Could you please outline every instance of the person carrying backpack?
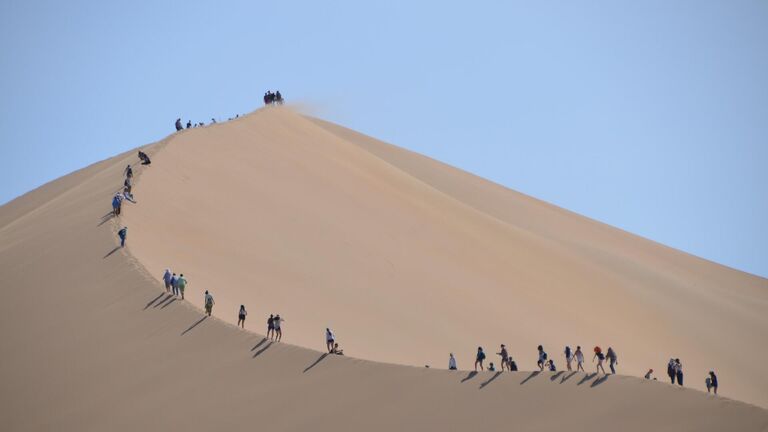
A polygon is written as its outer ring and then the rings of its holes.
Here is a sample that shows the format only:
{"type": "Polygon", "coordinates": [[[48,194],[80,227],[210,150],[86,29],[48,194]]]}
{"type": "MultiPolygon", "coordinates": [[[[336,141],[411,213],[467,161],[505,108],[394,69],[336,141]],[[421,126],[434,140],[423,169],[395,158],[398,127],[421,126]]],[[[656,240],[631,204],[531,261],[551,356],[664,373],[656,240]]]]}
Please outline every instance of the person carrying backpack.
{"type": "Polygon", "coordinates": [[[540,368],[541,371],[543,371],[547,360],[547,353],[543,350],[543,346],[539,345],[537,348],[538,352],[538,359],[537,364],[540,368]]]}
{"type": "Polygon", "coordinates": [[[484,370],[483,365],[483,361],[485,360],[486,356],[484,352],[482,347],[478,347],[475,364],[475,371],[477,371],[478,364],[480,367],[480,371],[484,370]]]}
{"type": "Polygon", "coordinates": [[[212,312],[212,307],[214,306],[215,302],[211,294],[206,289],[204,298],[205,310],[208,316],[211,316],[212,312]]]}
{"type": "Polygon", "coordinates": [[[603,364],[604,360],[605,360],[605,356],[602,352],[601,348],[597,345],[594,349],[593,363],[596,358],[598,360],[596,368],[596,372],[599,373],[601,369],[604,375],[605,374],[606,374],[603,364]]]}

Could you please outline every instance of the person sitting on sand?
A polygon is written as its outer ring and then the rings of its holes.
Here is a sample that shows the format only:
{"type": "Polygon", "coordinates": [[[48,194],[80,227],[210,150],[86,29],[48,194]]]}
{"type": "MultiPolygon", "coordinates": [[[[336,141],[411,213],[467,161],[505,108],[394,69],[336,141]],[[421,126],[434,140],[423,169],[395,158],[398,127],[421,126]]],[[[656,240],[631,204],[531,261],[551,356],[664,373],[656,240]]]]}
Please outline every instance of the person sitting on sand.
{"type": "Polygon", "coordinates": [[[493,362],[490,362],[488,369],[490,371],[495,372],[496,370],[493,362]]]}
{"type": "Polygon", "coordinates": [[[604,359],[605,361],[605,356],[602,352],[601,348],[597,345],[594,349],[593,363],[594,362],[596,358],[598,360],[596,368],[596,372],[599,373],[601,369],[605,375],[606,373],[603,365],[604,359]]]}
{"type": "Polygon", "coordinates": [[[215,303],[215,302],[211,294],[206,289],[204,299],[205,310],[208,316],[210,317],[212,313],[212,309],[215,303]]]}
{"type": "Polygon", "coordinates": [[[325,338],[326,340],[326,345],[329,353],[333,350],[335,340],[335,336],[333,332],[328,328],[326,328],[325,338]]]}
{"type": "Polygon", "coordinates": [[[508,352],[504,344],[500,344],[500,352],[497,353],[497,355],[501,356],[501,368],[503,372],[508,363],[508,352]]]}
{"type": "Polygon", "coordinates": [[[279,314],[276,314],[273,320],[274,332],[275,337],[274,340],[279,342],[280,341],[281,341],[282,334],[282,330],[281,326],[282,324],[285,320],[281,318],[279,314]]]}
{"type": "Polygon", "coordinates": [[[457,363],[453,353],[450,353],[449,356],[449,360],[448,369],[451,370],[457,370],[457,363]]]}
{"type": "Polygon", "coordinates": [[[127,191],[130,195],[132,188],[132,186],[133,182],[132,177],[127,177],[124,181],[124,191],[127,191]]]}
{"type": "Polygon", "coordinates": [[[118,231],[118,235],[121,241],[120,246],[123,247],[125,246],[125,242],[127,237],[127,227],[124,227],[118,231]]]}
{"type": "Polygon", "coordinates": [[[170,269],[166,268],[162,278],[164,282],[165,286],[167,292],[170,293],[172,288],[171,281],[171,273],[170,269]]]}
{"type": "Polygon", "coordinates": [[[187,130],[188,129],[192,127],[192,123],[191,120],[189,120],[186,125],[187,130]]]}
{"type": "Polygon", "coordinates": [[[649,369],[647,373],[645,374],[644,378],[649,380],[652,379],[653,369],[649,369]]]}
{"type": "Polygon", "coordinates": [[[244,305],[241,305],[239,310],[238,317],[238,326],[241,326],[244,330],[244,325],[247,314],[247,312],[244,305]]]}
{"type": "Polygon", "coordinates": [[[579,370],[583,372],[585,371],[583,366],[584,360],[584,356],[582,351],[581,350],[580,346],[577,346],[577,348],[575,352],[574,351],[574,356],[577,362],[577,371],[580,371],[579,370]]]}
{"type": "Polygon", "coordinates": [[[553,360],[551,359],[545,363],[545,368],[552,372],[556,371],[556,368],[553,360]]]}
{"type": "Polygon", "coordinates": [[[475,370],[476,372],[479,364],[480,370],[484,370],[483,366],[483,362],[486,357],[485,353],[483,351],[482,347],[478,347],[477,352],[475,364],[475,370]]]}
{"type": "Polygon", "coordinates": [[[542,372],[544,369],[547,358],[547,354],[544,350],[542,345],[537,346],[538,354],[538,359],[537,364],[542,372]]]}
{"type": "Polygon", "coordinates": [[[340,348],[338,343],[334,343],[334,345],[331,351],[332,354],[339,355],[344,355],[343,350],[340,348]]]}
{"type": "Polygon", "coordinates": [[[516,363],[511,356],[510,356],[508,360],[509,364],[508,365],[508,370],[511,371],[518,371],[518,368],[516,363]]]}
{"type": "Polygon", "coordinates": [[[151,161],[147,154],[142,151],[138,151],[138,156],[141,161],[143,165],[150,165],[151,163],[151,161]]]}

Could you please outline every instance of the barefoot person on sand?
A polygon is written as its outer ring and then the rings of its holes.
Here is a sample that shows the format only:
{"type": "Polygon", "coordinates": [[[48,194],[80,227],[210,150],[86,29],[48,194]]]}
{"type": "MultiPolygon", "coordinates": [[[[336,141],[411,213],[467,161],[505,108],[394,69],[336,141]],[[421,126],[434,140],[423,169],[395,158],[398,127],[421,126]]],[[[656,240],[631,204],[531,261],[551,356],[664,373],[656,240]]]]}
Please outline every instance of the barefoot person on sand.
{"type": "Polygon", "coordinates": [[[574,354],[575,358],[577,362],[577,371],[580,371],[579,370],[583,372],[585,371],[583,366],[584,360],[584,356],[582,351],[581,350],[580,346],[577,346],[577,348],[574,354]]]}
{"type": "Polygon", "coordinates": [[[214,306],[215,302],[211,294],[206,289],[204,299],[205,310],[208,316],[211,316],[212,312],[212,307],[214,306]]]}
{"type": "Polygon", "coordinates": [[[573,356],[570,346],[566,346],[564,352],[566,360],[566,365],[568,372],[572,370],[571,362],[572,364],[573,356]]]}
{"type": "Polygon", "coordinates": [[[189,282],[185,279],[183,274],[180,274],[178,278],[176,279],[175,286],[176,289],[178,294],[180,294],[182,300],[184,300],[184,296],[185,288],[188,283],[189,282]]]}
{"type": "Polygon", "coordinates": [[[544,350],[542,345],[537,346],[538,354],[538,359],[537,364],[540,368],[541,371],[543,371],[547,360],[547,354],[544,350]]]}
{"type": "Polygon", "coordinates": [[[326,331],[325,336],[327,349],[329,353],[332,352],[334,346],[335,340],[335,336],[333,332],[328,328],[326,328],[326,331]]]}
{"type": "Polygon", "coordinates": [[[238,326],[241,326],[244,330],[244,325],[247,314],[247,312],[244,305],[241,305],[239,310],[238,317],[238,326]]]}
{"type": "Polygon", "coordinates": [[[166,268],[162,278],[164,282],[167,293],[171,293],[172,286],[171,281],[171,277],[172,275],[170,269],[166,268]]]}
{"type": "Polygon", "coordinates": [[[271,313],[267,321],[267,328],[268,326],[267,333],[267,338],[271,340],[273,340],[272,339],[274,335],[274,315],[272,314],[271,313]]]}
{"type": "Polygon", "coordinates": [[[281,325],[285,320],[281,318],[279,314],[277,314],[273,319],[274,333],[275,337],[274,340],[279,342],[281,340],[282,334],[281,325]]]}
{"type": "Polygon", "coordinates": [[[476,372],[479,364],[479,366],[481,371],[484,370],[483,366],[483,362],[486,357],[482,347],[478,347],[475,364],[475,370],[476,372]]]}
{"type": "Polygon", "coordinates": [[[597,345],[594,349],[593,363],[594,362],[596,358],[598,360],[596,368],[596,372],[599,373],[601,369],[604,375],[605,374],[606,374],[603,364],[604,360],[605,360],[605,356],[602,352],[601,348],[597,345]]]}
{"type": "Polygon", "coordinates": [[[500,352],[497,353],[497,355],[501,356],[502,361],[501,362],[501,370],[504,371],[505,367],[509,366],[508,365],[508,356],[509,358],[508,352],[504,344],[500,344],[500,352]]]}

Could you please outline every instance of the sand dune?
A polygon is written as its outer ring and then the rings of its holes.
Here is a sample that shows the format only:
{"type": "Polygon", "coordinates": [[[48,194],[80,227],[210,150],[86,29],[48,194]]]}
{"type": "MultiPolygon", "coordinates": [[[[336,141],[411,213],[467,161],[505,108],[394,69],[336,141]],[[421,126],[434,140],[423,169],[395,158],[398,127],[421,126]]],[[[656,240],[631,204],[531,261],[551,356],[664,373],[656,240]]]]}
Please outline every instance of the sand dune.
{"type": "Polygon", "coordinates": [[[325,326],[331,326],[349,352],[360,358],[419,366],[445,367],[448,352],[456,352],[461,366],[470,367],[477,345],[493,352],[504,342],[523,368],[535,368],[536,346],[542,343],[561,366],[564,345],[613,346],[620,355],[620,371],[641,377],[649,367],[661,371],[671,355],[682,359],[691,386],[703,388],[706,371],[716,369],[728,384],[721,391],[732,397],[768,407],[768,375],[757,360],[768,355],[767,281],[674,250],[546,204],[445,165],[327,123],[302,117],[288,110],[268,110],[230,124],[179,134],[155,159],[155,166],[144,174],[135,189],[142,205],[128,208],[125,219],[132,229],[131,251],[157,279],[168,266],[188,275],[191,298],[199,300],[206,289],[215,293],[218,317],[235,323],[238,305],[246,304],[251,314],[250,328],[262,331],[267,314],[278,312],[285,318],[286,341],[321,350],[325,326]]]}
{"type": "Polygon", "coordinates": [[[491,350],[504,341],[525,370],[533,366],[535,345],[542,342],[556,356],[563,344],[612,344],[619,352],[622,373],[661,366],[672,353],[685,361],[688,381],[696,388],[710,364],[720,372],[723,395],[765,406],[766,375],[756,365],[765,348],[765,281],[674,251],[547,205],[433,161],[287,110],[263,110],[237,121],[175,135],[146,149],[154,159],[152,167],[137,169],[136,205],[128,204],[119,222],[108,217],[110,198],[120,184],[124,165],[137,162],[134,151],[93,165],[35,190],[0,208],[0,274],[2,278],[0,414],[6,430],[206,430],[244,427],[283,430],[456,430],[477,427],[553,430],[565,427],[620,427],[625,430],[768,430],[768,410],[686,388],[619,375],[604,378],[580,374],[444,372],[447,351],[455,351],[464,369],[476,344],[491,350]],[[158,278],[165,265],[184,272],[189,277],[188,303],[164,296],[158,278]],[[273,311],[285,315],[285,343],[268,343],[261,335],[264,314],[273,311]],[[306,347],[322,348],[324,326],[334,327],[344,348],[356,358],[327,356],[306,347]],[[206,288],[217,297],[216,316],[205,320],[197,307],[206,288]],[[231,325],[240,302],[249,306],[248,333],[231,325]],[[115,231],[122,223],[129,226],[128,249],[116,249],[115,231]],[[357,358],[416,365],[432,364],[430,369],[381,363],[357,358]]]}

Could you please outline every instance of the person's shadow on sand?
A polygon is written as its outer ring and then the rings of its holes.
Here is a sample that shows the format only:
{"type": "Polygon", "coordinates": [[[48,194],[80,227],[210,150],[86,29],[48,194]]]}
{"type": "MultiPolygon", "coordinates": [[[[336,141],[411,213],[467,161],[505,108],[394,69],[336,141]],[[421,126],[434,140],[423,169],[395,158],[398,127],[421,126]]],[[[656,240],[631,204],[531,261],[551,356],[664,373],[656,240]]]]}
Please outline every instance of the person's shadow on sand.
{"type": "Polygon", "coordinates": [[[563,376],[560,381],[560,385],[561,384],[563,383],[572,377],[577,374],[577,371],[573,371],[567,375],[563,376]]]}
{"type": "Polygon", "coordinates": [[[148,302],[144,308],[144,310],[148,309],[151,306],[165,294],[166,293],[162,293],[156,297],[149,302],[148,302]]]}
{"type": "Polygon", "coordinates": [[[577,385],[580,385],[590,380],[596,376],[598,374],[596,373],[588,373],[581,379],[577,385]]]}
{"type": "Polygon", "coordinates": [[[564,372],[563,371],[559,371],[550,377],[550,380],[553,381],[557,380],[564,372]]]}
{"type": "Polygon", "coordinates": [[[273,342],[270,341],[266,346],[253,354],[252,358],[256,358],[257,357],[263,353],[272,346],[273,342]]]}
{"type": "Polygon", "coordinates": [[[461,383],[463,383],[475,377],[478,373],[479,372],[473,371],[472,371],[468,373],[468,374],[465,378],[461,380],[461,383]]]}
{"type": "Polygon", "coordinates": [[[187,333],[193,329],[208,318],[207,314],[206,316],[204,316],[199,320],[193,324],[191,326],[181,333],[181,336],[185,335],[187,333]]]}
{"type": "Polygon", "coordinates": [[[608,380],[609,375],[604,375],[603,377],[599,378],[593,382],[593,383],[589,386],[593,388],[603,383],[608,380]]]}
{"type": "Polygon", "coordinates": [[[521,382],[520,381],[520,385],[522,385],[529,381],[531,379],[539,375],[540,373],[540,371],[534,371],[525,379],[521,382]]]}
{"type": "Polygon", "coordinates": [[[108,258],[110,256],[122,248],[120,246],[116,246],[116,247],[106,254],[103,258],[104,259],[108,258]]]}
{"type": "Polygon", "coordinates": [[[310,365],[306,368],[304,369],[303,373],[305,373],[314,367],[323,360],[330,354],[328,353],[324,353],[310,365]]]}
{"type": "Polygon", "coordinates": [[[491,378],[481,384],[479,388],[481,389],[488,385],[502,374],[502,372],[498,371],[491,377],[491,378]]]}

